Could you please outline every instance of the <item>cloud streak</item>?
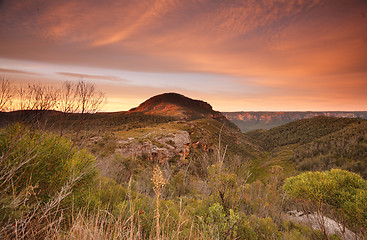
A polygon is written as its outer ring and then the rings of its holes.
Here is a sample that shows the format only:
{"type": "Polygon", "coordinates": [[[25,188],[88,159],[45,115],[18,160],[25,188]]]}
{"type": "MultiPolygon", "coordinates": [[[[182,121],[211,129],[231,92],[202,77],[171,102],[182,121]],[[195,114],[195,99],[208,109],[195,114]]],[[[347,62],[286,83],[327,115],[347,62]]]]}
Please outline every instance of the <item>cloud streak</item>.
{"type": "Polygon", "coordinates": [[[11,69],[0,68],[0,73],[9,74],[15,74],[30,75],[38,75],[38,74],[31,72],[19,70],[11,69]]]}
{"type": "Polygon", "coordinates": [[[90,79],[105,80],[123,82],[128,82],[128,80],[120,78],[115,76],[98,75],[82,74],[78,73],[60,72],[55,73],[62,76],[63,76],[75,78],[80,79],[90,79]]]}

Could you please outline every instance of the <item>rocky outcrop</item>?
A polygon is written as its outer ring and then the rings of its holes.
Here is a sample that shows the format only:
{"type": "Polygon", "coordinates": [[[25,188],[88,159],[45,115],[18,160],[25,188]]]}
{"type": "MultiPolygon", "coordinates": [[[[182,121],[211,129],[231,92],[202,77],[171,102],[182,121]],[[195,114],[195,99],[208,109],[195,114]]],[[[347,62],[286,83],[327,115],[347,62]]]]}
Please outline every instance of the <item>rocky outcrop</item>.
{"type": "Polygon", "coordinates": [[[291,210],[293,211],[288,211],[288,216],[285,218],[288,220],[296,223],[300,223],[308,226],[312,229],[318,230],[322,230],[321,229],[320,223],[323,222],[326,231],[328,235],[335,234],[336,234],[348,240],[356,239],[356,235],[351,231],[349,229],[345,228],[343,234],[343,228],[341,224],[337,222],[330,218],[323,216],[321,216],[315,213],[311,213],[307,214],[296,210],[291,210]]]}
{"type": "Polygon", "coordinates": [[[125,157],[142,157],[150,161],[161,163],[166,161],[178,155],[181,160],[186,158],[190,152],[190,145],[191,143],[189,133],[185,131],[177,131],[173,133],[172,132],[165,134],[158,134],[154,132],[145,135],[143,139],[130,138],[118,141],[118,147],[115,151],[125,157]]]}

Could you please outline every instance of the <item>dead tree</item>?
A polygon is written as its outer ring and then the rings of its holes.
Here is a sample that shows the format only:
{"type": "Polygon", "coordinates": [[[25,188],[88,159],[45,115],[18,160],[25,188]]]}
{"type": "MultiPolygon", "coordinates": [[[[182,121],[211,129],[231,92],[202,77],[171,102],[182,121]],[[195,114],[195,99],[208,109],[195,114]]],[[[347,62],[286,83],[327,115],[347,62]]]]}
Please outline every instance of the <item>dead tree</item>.
{"type": "Polygon", "coordinates": [[[64,135],[63,134],[63,130],[65,127],[66,122],[69,116],[77,111],[78,107],[76,97],[76,84],[73,83],[69,81],[65,81],[67,82],[64,82],[60,90],[59,101],[59,109],[62,113],[62,117],[60,123],[60,136],[64,135]]]}
{"type": "Polygon", "coordinates": [[[95,89],[95,85],[93,84],[87,83],[86,81],[82,80],[78,82],[76,89],[76,100],[79,112],[85,117],[86,114],[91,114],[97,112],[102,107],[104,102],[105,102],[105,98],[104,93],[95,89]]]}
{"type": "Polygon", "coordinates": [[[78,138],[80,132],[85,123],[87,116],[88,116],[95,113],[100,110],[103,105],[104,104],[106,99],[104,93],[95,89],[95,85],[93,84],[87,83],[86,81],[82,80],[77,83],[75,95],[76,104],[77,108],[76,108],[80,115],[79,122],[79,126],[76,134],[76,138],[78,138]]]}
{"type": "Polygon", "coordinates": [[[22,121],[24,121],[32,124],[37,124],[39,125],[44,116],[49,110],[53,110],[57,109],[58,103],[58,93],[56,89],[50,86],[43,86],[39,84],[29,84],[27,88],[21,87],[19,88],[18,93],[19,109],[22,113],[22,121]]]}
{"type": "Polygon", "coordinates": [[[13,89],[9,81],[3,78],[0,84],[0,111],[6,111],[11,109],[12,100],[13,94],[13,89]]]}

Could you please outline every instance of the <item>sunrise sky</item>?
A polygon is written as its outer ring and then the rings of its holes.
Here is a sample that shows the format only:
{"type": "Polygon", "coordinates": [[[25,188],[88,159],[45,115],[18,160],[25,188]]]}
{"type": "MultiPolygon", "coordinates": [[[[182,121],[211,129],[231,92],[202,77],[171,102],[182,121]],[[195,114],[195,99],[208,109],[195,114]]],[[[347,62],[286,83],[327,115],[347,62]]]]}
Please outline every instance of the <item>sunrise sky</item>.
{"type": "Polygon", "coordinates": [[[107,95],[108,101],[103,110],[108,111],[128,110],[154,95],[166,92],[177,92],[196,99],[201,99],[210,103],[214,109],[222,111],[246,111],[367,110],[367,0],[140,0],[49,0],[0,0],[0,76],[17,84],[32,82],[59,84],[65,80],[76,81],[83,79],[93,83],[107,95]]]}

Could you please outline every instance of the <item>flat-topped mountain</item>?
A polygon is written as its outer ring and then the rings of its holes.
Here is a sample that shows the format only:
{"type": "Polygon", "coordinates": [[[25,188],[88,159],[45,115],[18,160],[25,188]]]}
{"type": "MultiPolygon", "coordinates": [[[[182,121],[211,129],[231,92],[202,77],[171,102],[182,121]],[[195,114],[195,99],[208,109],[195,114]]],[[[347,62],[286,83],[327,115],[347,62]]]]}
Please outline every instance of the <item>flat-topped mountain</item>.
{"type": "Polygon", "coordinates": [[[192,99],[183,95],[176,93],[166,93],[154,96],[139,105],[139,106],[128,111],[128,113],[141,113],[149,115],[167,116],[174,117],[181,119],[192,120],[194,119],[209,118],[217,120],[223,123],[225,123],[233,128],[238,128],[234,124],[229,121],[223,114],[217,111],[213,110],[212,106],[208,103],[204,101],[192,99]]]}

